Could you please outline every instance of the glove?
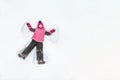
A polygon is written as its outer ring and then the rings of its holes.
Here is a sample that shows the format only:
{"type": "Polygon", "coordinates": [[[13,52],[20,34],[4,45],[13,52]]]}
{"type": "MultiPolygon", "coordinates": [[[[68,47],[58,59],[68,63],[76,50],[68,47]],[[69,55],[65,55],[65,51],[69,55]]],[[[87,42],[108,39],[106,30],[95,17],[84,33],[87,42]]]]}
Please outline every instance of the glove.
{"type": "Polygon", "coordinates": [[[31,27],[30,23],[26,23],[27,26],[30,30],[31,27]]]}
{"type": "Polygon", "coordinates": [[[55,32],[55,29],[53,29],[51,30],[50,31],[51,34],[55,32]]]}

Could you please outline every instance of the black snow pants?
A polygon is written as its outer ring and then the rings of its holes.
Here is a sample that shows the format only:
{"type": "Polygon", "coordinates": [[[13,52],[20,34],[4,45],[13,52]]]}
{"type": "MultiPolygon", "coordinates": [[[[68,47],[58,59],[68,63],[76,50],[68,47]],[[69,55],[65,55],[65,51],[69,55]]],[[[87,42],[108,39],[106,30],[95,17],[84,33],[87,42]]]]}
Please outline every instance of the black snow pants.
{"type": "Polygon", "coordinates": [[[25,55],[26,58],[28,55],[32,50],[36,45],[37,60],[40,61],[38,60],[43,60],[43,43],[41,42],[37,42],[34,40],[32,40],[30,44],[26,47],[22,53],[24,55],[25,55]]]}

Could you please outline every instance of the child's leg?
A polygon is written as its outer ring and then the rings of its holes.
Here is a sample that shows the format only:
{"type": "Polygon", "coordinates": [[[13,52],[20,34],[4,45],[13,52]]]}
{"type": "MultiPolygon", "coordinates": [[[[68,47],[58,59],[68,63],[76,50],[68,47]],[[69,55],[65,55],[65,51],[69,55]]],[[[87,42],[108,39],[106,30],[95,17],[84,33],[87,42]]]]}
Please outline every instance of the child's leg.
{"type": "Polygon", "coordinates": [[[25,57],[27,57],[27,55],[31,52],[34,47],[35,47],[36,43],[33,39],[31,42],[25,49],[21,54],[22,55],[25,57]]]}
{"type": "Polygon", "coordinates": [[[43,59],[43,43],[37,43],[36,47],[37,51],[36,49],[37,53],[37,58],[39,65],[41,62],[41,64],[44,63],[45,63],[43,59]],[[40,62],[40,63],[39,63],[39,62],[40,62]]]}

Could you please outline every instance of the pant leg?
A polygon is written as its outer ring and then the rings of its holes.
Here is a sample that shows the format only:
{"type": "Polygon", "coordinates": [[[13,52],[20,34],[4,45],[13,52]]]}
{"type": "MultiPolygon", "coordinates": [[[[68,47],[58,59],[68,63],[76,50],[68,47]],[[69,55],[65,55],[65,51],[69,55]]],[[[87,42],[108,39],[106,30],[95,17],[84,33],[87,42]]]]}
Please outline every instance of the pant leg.
{"type": "Polygon", "coordinates": [[[37,55],[37,60],[43,60],[43,43],[38,42],[36,46],[36,50],[37,49],[36,51],[37,55]]]}
{"type": "Polygon", "coordinates": [[[36,43],[33,39],[30,44],[26,47],[22,53],[22,54],[26,56],[31,52],[34,47],[35,47],[36,43]]]}

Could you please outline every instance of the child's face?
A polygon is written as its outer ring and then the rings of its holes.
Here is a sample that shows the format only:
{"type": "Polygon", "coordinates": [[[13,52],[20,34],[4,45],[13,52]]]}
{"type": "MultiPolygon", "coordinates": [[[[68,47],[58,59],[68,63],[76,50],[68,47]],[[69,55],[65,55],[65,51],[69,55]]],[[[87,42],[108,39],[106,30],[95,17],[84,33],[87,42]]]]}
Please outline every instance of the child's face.
{"type": "Polygon", "coordinates": [[[43,27],[40,23],[38,27],[41,28],[43,27]]]}

